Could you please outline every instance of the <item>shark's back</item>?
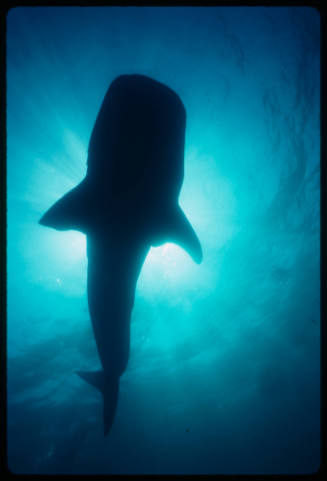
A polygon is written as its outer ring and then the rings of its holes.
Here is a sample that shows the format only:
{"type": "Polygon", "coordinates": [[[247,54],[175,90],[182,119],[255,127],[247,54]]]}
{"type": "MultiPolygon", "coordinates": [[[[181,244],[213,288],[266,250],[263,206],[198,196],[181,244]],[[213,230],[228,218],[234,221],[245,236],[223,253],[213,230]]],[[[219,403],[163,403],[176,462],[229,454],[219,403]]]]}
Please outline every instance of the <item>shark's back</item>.
{"type": "Polygon", "coordinates": [[[129,197],[134,202],[145,201],[153,203],[177,200],[183,182],[184,146],[186,115],[184,107],[176,93],[161,83],[141,75],[122,75],[112,82],[103,101],[92,132],[89,145],[87,175],[91,182],[104,186],[113,198],[129,197]]]}

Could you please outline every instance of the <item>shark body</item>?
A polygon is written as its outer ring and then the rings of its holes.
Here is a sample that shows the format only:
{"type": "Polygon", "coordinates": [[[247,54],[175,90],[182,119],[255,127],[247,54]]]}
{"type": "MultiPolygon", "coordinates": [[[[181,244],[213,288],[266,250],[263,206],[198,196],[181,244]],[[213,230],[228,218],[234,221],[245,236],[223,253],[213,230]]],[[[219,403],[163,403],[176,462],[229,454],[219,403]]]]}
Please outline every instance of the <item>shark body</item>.
{"type": "Polygon", "coordinates": [[[186,112],[181,100],[175,92],[163,84],[143,75],[121,75],[112,82],[105,96],[96,120],[89,143],[87,173],[83,181],[54,204],[40,219],[40,224],[60,230],[74,229],[86,233],[88,264],[87,289],[89,310],[102,370],[95,372],[77,372],[81,377],[100,391],[103,396],[104,435],[108,434],[114,421],[119,391],[119,380],[128,363],[130,343],[130,322],[137,280],[150,247],[169,242],[175,242],[184,248],[198,264],[202,259],[202,252],[199,240],[178,203],[178,199],[184,176],[184,145],[186,121],[186,112]]]}

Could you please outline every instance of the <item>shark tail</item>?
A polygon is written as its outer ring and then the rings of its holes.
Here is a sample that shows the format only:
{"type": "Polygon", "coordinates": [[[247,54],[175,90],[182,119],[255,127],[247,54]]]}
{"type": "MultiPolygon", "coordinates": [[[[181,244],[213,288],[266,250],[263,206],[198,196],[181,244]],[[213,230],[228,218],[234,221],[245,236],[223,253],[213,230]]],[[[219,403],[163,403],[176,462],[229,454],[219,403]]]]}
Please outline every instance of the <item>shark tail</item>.
{"type": "Polygon", "coordinates": [[[101,392],[103,399],[103,410],[104,432],[104,437],[108,434],[113,424],[116,411],[118,397],[119,385],[119,378],[107,381],[109,380],[105,377],[103,371],[96,371],[92,372],[82,371],[75,371],[80,377],[91,385],[96,388],[101,392]]]}

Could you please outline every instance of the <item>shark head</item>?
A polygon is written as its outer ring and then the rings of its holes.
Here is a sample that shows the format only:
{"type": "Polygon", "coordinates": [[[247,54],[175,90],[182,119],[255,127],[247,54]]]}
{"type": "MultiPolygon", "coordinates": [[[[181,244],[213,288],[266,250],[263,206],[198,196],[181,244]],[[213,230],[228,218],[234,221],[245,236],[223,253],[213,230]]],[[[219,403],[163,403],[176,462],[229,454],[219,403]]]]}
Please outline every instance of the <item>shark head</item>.
{"type": "Polygon", "coordinates": [[[122,75],[114,80],[107,91],[98,114],[90,139],[88,153],[88,164],[87,177],[99,185],[103,181],[106,186],[110,186],[110,193],[113,197],[133,193],[133,201],[137,200],[137,196],[147,195],[152,203],[156,195],[163,200],[177,199],[182,185],[184,170],[184,147],[186,116],[185,108],[176,93],[161,83],[141,75],[122,75]]]}

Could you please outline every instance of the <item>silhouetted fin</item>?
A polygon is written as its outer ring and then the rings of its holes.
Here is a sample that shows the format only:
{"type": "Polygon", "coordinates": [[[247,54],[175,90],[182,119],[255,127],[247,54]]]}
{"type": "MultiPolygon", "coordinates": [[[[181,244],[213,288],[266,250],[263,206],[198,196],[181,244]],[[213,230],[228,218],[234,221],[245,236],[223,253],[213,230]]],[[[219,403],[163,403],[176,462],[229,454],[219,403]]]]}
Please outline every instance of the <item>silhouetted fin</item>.
{"type": "Polygon", "coordinates": [[[92,199],[86,182],[82,181],[79,185],[71,190],[57,201],[41,218],[38,222],[42,225],[60,230],[76,229],[75,230],[85,231],[88,224],[87,220],[90,207],[90,200],[92,199]]]}
{"type": "Polygon", "coordinates": [[[102,392],[103,391],[104,381],[104,375],[103,371],[76,371],[76,375],[77,374],[84,380],[102,392]]]}
{"type": "Polygon", "coordinates": [[[83,379],[101,392],[103,397],[103,409],[104,431],[104,437],[108,434],[112,426],[114,419],[117,405],[119,385],[119,378],[109,379],[106,378],[103,371],[96,371],[92,372],[82,371],[76,371],[77,374],[83,379]]]}
{"type": "Polygon", "coordinates": [[[166,225],[168,240],[173,242],[179,245],[187,251],[192,258],[197,264],[201,263],[203,257],[201,245],[197,236],[190,223],[181,208],[178,205],[177,208],[167,216],[167,227],[166,225]]]}

